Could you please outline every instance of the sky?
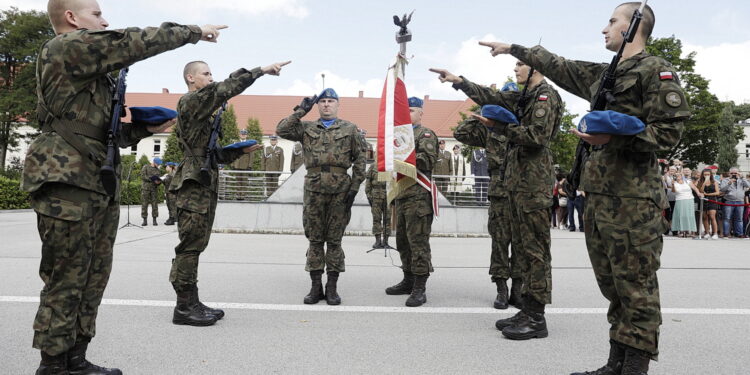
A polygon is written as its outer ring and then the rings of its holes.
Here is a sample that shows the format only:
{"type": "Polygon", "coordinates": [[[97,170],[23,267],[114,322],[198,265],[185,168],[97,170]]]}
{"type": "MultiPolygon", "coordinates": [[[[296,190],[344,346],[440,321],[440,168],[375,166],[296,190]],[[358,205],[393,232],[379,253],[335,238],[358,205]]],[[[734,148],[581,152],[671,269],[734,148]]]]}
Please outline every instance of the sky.
{"type": "MultiPolygon", "coordinates": [[[[407,93],[411,96],[429,95],[432,99],[462,100],[464,95],[439,81],[427,68],[443,68],[481,84],[502,83],[513,74],[514,58],[510,56],[491,57],[488,48],[477,45],[478,40],[500,41],[530,46],[539,42],[550,51],[570,59],[609,62],[614,54],[605,49],[601,32],[614,9],[621,1],[584,0],[576,1],[541,0],[532,2],[499,0],[366,1],[252,0],[100,0],[99,4],[111,28],[156,26],[165,21],[187,24],[225,24],[230,27],[222,32],[216,44],[201,41],[132,65],[128,79],[128,92],[160,92],[164,87],[174,94],[187,91],[181,73],[185,63],[201,59],[209,63],[215,79],[222,79],[238,68],[252,68],[280,61],[292,60],[279,77],[266,76],[259,79],[243,94],[270,95],[311,95],[323,90],[321,74],[325,74],[325,86],[334,88],[341,96],[355,96],[362,90],[365,97],[380,97],[388,64],[392,63],[398,50],[392,16],[415,10],[410,27],[414,37],[406,49],[411,61],[406,72],[407,93]]],[[[744,73],[750,61],[750,29],[747,25],[750,3],[746,0],[706,1],[684,0],[649,0],[656,15],[655,37],[675,36],[682,40],[685,53],[696,51],[696,71],[711,81],[710,90],[721,100],[750,103],[750,75],[744,73]]],[[[46,0],[0,0],[0,10],[15,6],[21,9],[46,10],[46,0]]],[[[580,115],[588,109],[588,103],[569,94],[560,92],[571,112],[580,115]]]]}

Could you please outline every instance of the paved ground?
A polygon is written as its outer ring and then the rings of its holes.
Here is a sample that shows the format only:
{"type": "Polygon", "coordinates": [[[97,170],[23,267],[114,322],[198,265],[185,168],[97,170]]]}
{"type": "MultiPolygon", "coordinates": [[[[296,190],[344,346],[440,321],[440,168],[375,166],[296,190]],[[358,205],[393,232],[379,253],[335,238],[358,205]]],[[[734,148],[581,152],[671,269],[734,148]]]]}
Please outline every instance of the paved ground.
{"type": "MultiPolygon", "coordinates": [[[[494,320],[516,312],[512,309],[501,312],[490,308],[495,292],[488,276],[489,238],[434,238],[432,242],[435,272],[428,282],[428,303],[420,309],[403,308],[404,296],[386,296],[382,289],[400,279],[397,253],[385,258],[382,251],[365,254],[373,239],[364,237],[346,237],[347,272],[341,275],[342,307],[304,306],[301,299],[309,290],[309,279],[303,269],[306,242],[303,236],[215,234],[202,259],[200,273],[201,297],[212,304],[226,307],[227,317],[211,328],[173,326],[170,321],[174,295],[167,278],[177,234],[175,227],[122,228],[118,236],[113,273],[98,320],[98,332],[88,356],[96,363],[119,366],[128,374],[353,373],[439,373],[560,374],[599,367],[608,355],[606,306],[597,289],[584,246],[583,234],[553,230],[553,304],[548,311],[549,339],[515,342],[504,339],[494,327],[494,320]]],[[[652,364],[652,374],[745,374],[750,357],[747,333],[750,329],[750,240],[701,241],[667,238],[659,277],[664,310],[660,362],[652,364]]],[[[31,328],[41,283],[37,274],[40,246],[32,212],[0,213],[0,338],[0,374],[31,374],[38,363],[38,351],[31,348],[31,328]]]]}

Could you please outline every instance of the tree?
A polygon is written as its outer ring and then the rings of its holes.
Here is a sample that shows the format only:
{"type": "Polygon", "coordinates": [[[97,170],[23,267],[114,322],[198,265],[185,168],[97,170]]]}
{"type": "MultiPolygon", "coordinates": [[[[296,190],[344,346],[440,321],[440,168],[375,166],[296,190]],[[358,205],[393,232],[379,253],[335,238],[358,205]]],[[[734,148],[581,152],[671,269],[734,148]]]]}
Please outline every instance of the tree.
{"type": "Polygon", "coordinates": [[[35,124],[36,93],[35,88],[35,64],[40,45],[46,40],[55,36],[48,19],[46,13],[37,11],[19,11],[16,7],[11,8],[0,12],[0,169],[4,170],[7,153],[10,149],[18,146],[18,142],[22,137],[18,132],[18,128],[23,124],[21,119],[26,119],[29,124],[35,124]]]}
{"type": "Polygon", "coordinates": [[[571,114],[563,102],[564,113],[562,117],[559,131],[550,144],[550,148],[553,155],[553,163],[559,165],[562,172],[566,173],[571,169],[575,156],[575,152],[579,139],[575,135],[568,132],[571,128],[576,128],[572,120],[579,115],[575,114],[571,114]]]}
{"type": "MultiPolygon", "coordinates": [[[[256,140],[260,144],[263,140],[263,135],[259,120],[253,117],[249,117],[247,121],[246,129],[248,133],[248,140],[256,140]]],[[[253,164],[252,169],[256,171],[261,170],[261,158],[256,155],[253,159],[253,164]]]]}
{"type": "MultiPolygon", "coordinates": [[[[750,103],[744,103],[746,104],[734,105],[733,110],[734,117],[735,123],[738,123],[750,119],[750,103]]],[[[743,137],[744,140],[744,133],[742,133],[743,137]]]]}
{"type": "Polygon", "coordinates": [[[170,134],[167,139],[166,144],[166,148],[163,157],[164,161],[169,161],[179,163],[183,160],[183,154],[181,149],[179,146],[179,141],[176,136],[174,128],[170,134]]]}
{"type": "Polygon", "coordinates": [[[666,38],[650,38],[646,48],[647,52],[653,55],[661,57],[671,63],[681,79],[681,83],[692,112],[692,117],[685,122],[685,129],[678,145],[668,152],[660,153],[660,157],[669,159],[678,158],[686,162],[689,166],[694,167],[700,162],[710,164],[714,162],[719,152],[719,127],[722,110],[722,104],[715,95],[708,91],[709,80],[694,72],[696,52],[691,52],[683,57],[681,41],[674,36],[666,38]]]}
{"type": "Polygon", "coordinates": [[[227,109],[227,110],[223,112],[221,117],[222,135],[220,139],[219,144],[226,145],[239,141],[239,133],[236,116],[234,109],[234,106],[230,104],[227,109]]]}
{"type": "Polygon", "coordinates": [[[731,168],[737,165],[738,154],[736,149],[736,145],[738,141],[736,134],[736,125],[733,103],[729,102],[724,104],[724,107],[722,112],[719,133],[719,145],[718,154],[716,160],[720,171],[727,171],[731,168]]]}

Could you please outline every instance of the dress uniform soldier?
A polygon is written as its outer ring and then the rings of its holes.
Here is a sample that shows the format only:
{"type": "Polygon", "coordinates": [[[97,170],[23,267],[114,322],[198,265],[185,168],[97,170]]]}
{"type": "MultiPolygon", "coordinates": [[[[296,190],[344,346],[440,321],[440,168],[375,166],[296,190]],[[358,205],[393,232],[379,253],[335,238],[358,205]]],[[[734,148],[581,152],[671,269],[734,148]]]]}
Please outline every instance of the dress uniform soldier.
{"type": "Polygon", "coordinates": [[[371,207],[371,212],[373,220],[372,232],[375,237],[375,242],[372,248],[389,248],[388,239],[391,233],[390,210],[387,200],[386,181],[378,181],[377,163],[372,163],[367,171],[365,191],[368,201],[371,207]]]}
{"type": "Polygon", "coordinates": [[[506,309],[509,303],[521,308],[522,264],[519,254],[521,246],[519,234],[514,234],[512,230],[512,218],[507,190],[503,182],[507,150],[507,138],[483,125],[477,119],[469,118],[458,125],[454,132],[455,139],[470,146],[486,148],[490,177],[488,195],[490,203],[488,215],[488,228],[491,238],[491,253],[489,273],[492,281],[497,284],[497,295],[493,304],[496,309],[506,309]],[[513,279],[510,298],[508,296],[507,281],[509,277],[513,279]],[[512,256],[509,257],[509,247],[512,243],[512,256]]]}
{"type": "Polygon", "coordinates": [[[303,164],[303,145],[299,142],[295,142],[292,151],[292,155],[290,167],[291,172],[294,173],[299,166],[303,164]]]}
{"type": "MultiPolygon", "coordinates": [[[[42,359],[36,374],[121,374],[121,370],[104,368],[91,364],[85,357],[88,345],[95,334],[97,312],[111,271],[113,246],[119,222],[119,191],[109,197],[100,179],[100,166],[106,158],[106,135],[110,121],[114,86],[109,73],[160,53],[202,40],[215,41],[221,26],[184,26],[171,23],[143,29],[134,28],[107,31],[108,24],[95,0],[50,0],[48,4],[48,14],[56,36],[42,45],[37,62],[36,73],[38,102],[37,113],[42,132],[31,144],[25,159],[21,187],[31,195],[30,203],[37,215],[37,226],[42,244],[39,274],[44,284],[33,326],[34,332],[33,347],[40,350],[42,359]]],[[[120,139],[115,140],[120,147],[130,146],[145,137],[165,131],[173,122],[160,126],[134,126],[123,124],[120,139]]],[[[119,180],[120,169],[115,170],[119,180]]]]}
{"type": "Polygon", "coordinates": [[[158,166],[162,164],[162,160],[156,156],[150,164],[144,165],[141,170],[141,179],[142,183],[141,190],[141,203],[142,209],[141,214],[143,221],[142,225],[147,227],[148,223],[147,219],[148,215],[148,206],[151,205],[152,209],[153,224],[154,226],[158,225],[156,220],[158,216],[158,189],[162,182],[160,177],[161,173],[158,166]]]}
{"type": "Polygon", "coordinates": [[[462,184],[465,177],[463,177],[467,175],[466,170],[466,163],[465,159],[461,153],[461,147],[458,145],[454,145],[453,149],[453,153],[451,157],[452,163],[451,161],[454,178],[453,176],[452,181],[452,185],[451,189],[454,195],[454,202],[456,194],[461,192],[462,188],[462,184]]]}
{"type": "Polygon", "coordinates": [[[168,190],[174,177],[176,163],[172,162],[166,162],[166,167],[165,167],[167,174],[163,179],[163,183],[165,192],[165,197],[166,203],[168,210],[169,216],[164,224],[170,226],[168,225],[173,225],[176,221],[176,208],[175,203],[176,195],[168,190]]]}
{"type": "Polygon", "coordinates": [[[258,67],[251,70],[240,68],[223,81],[214,83],[209,65],[201,61],[194,61],[185,65],[183,76],[189,91],[178,100],[178,125],[175,132],[184,156],[176,171],[170,189],[178,195],[176,201],[178,220],[179,243],[175,248],[175,253],[169,277],[177,296],[176,306],[173,312],[173,324],[204,326],[211,325],[224,316],[224,311],[207,307],[200,301],[197,286],[199,257],[209,243],[218,197],[218,164],[231,163],[242,155],[259,149],[261,145],[226,150],[215,148],[216,163],[208,166],[209,180],[200,177],[205,164],[211,135],[210,130],[217,110],[231,98],[239,94],[265,74],[278,75],[282,67],[290,62],[273,64],[262,68],[258,67]]]}
{"type": "MultiPolygon", "coordinates": [[[[242,200],[246,199],[249,194],[249,180],[251,175],[247,173],[238,173],[234,176],[236,185],[235,189],[236,193],[235,198],[242,200]]],[[[244,154],[241,156],[231,164],[231,169],[238,171],[252,171],[253,169],[255,158],[258,152],[254,151],[249,153],[244,154]]],[[[248,132],[245,128],[240,131],[240,141],[247,141],[248,132]]]]}
{"type": "MultiPolygon", "coordinates": [[[[453,172],[452,160],[450,152],[445,149],[445,140],[440,140],[439,143],[438,157],[433,170],[433,175],[437,175],[450,176],[453,172]]],[[[450,179],[449,177],[435,177],[435,182],[440,191],[444,194],[447,192],[450,179]]]]}
{"type": "Polygon", "coordinates": [[[541,74],[519,60],[514,70],[517,82],[526,86],[522,93],[514,91],[501,91],[476,84],[463,77],[456,76],[445,70],[435,69],[442,82],[452,82],[455,89],[460,89],[479,105],[498,105],[497,110],[507,113],[515,112],[518,118],[512,115],[514,123],[505,124],[474,114],[475,117],[507,139],[511,146],[506,156],[504,183],[508,193],[514,234],[520,233],[520,247],[518,252],[524,264],[521,311],[512,318],[497,321],[496,326],[505,337],[516,340],[547,337],[548,333],[544,312],[546,304],[550,304],[552,287],[551,267],[550,208],[552,204],[552,188],[554,184],[552,157],[549,145],[559,127],[563,110],[563,104],[556,90],[548,84],[541,74]]]}
{"type": "Polygon", "coordinates": [[[310,293],[304,297],[304,304],[314,304],[325,298],[328,305],[337,305],[341,303],[341,299],[337,292],[337,281],[340,273],[345,271],[344,253],[340,243],[350,218],[351,208],[360,186],[365,177],[365,152],[357,126],[350,122],[337,118],[339,103],[337,94],[333,89],[327,88],[318,96],[303,99],[300,105],[294,108],[294,113],[277,124],[277,134],[283,138],[302,143],[304,162],[307,172],[305,179],[303,222],[306,237],[309,241],[305,270],[310,273],[312,284],[310,293]],[[315,121],[301,121],[317,102],[320,118],[315,121]],[[327,283],[323,292],[322,275],[325,268],[327,272],[327,283]],[[346,172],[352,166],[352,176],[346,172]]]}
{"type": "Polygon", "coordinates": [[[480,177],[475,179],[474,184],[474,191],[476,199],[478,202],[482,203],[487,201],[487,196],[488,180],[485,178],[489,176],[488,166],[488,162],[485,149],[481,148],[473,151],[470,166],[471,172],[474,177],[480,177]]]}
{"type": "MultiPolygon", "coordinates": [[[[615,73],[616,83],[612,94],[615,100],[607,103],[605,111],[594,111],[584,117],[574,134],[592,146],[592,152],[583,167],[580,189],[586,193],[584,224],[588,252],[600,291],[610,303],[607,316],[610,323],[610,354],[606,365],[590,374],[647,374],[650,359],[656,360],[658,355],[659,326],[661,322],[659,290],[656,272],[659,267],[666,222],[661,213],[669,206],[659,175],[656,152],[669,150],[678,143],[690,111],[673,67],[663,59],[649,55],[644,48],[654,26],[654,12],[646,5],[639,29],[632,42],[626,45],[615,73]],[[638,124],[645,130],[632,134],[618,133],[606,118],[618,117],[621,124],[638,124]]],[[[549,52],[540,46],[530,48],[502,43],[483,43],[492,49],[491,54],[509,53],[539,70],[564,89],[593,103],[596,90],[609,65],[565,59],[549,52]]],[[[623,33],[629,29],[629,22],[641,3],[629,2],[617,6],[603,31],[606,49],[617,52],[623,42],[623,33]]]]}
{"type": "MultiPolygon", "coordinates": [[[[395,207],[397,218],[397,248],[400,254],[402,264],[403,278],[400,282],[386,289],[386,294],[393,295],[399,295],[410,294],[405,304],[410,307],[416,307],[426,303],[426,282],[433,269],[431,261],[431,251],[429,243],[432,222],[434,216],[431,192],[416,183],[401,192],[395,199],[395,207]]],[[[438,140],[435,132],[421,125],[423,112],[423,100],[412,96],[409,100],[411,118],[414,134],[416,157],[416,166],[419,171],[430,177],[438,156],[438,140]]]]}
{"type": "MultiPolygon", "coordinates": [[[[270,146],[265,147],[262,156],[262,169],[267,172],[282,172],[284,165],[284,150],[277,145],[278,140],[276,135],[270,135],[270,146]]],[[[266,187],[268,196],[272,195],[278,187],[279,175],[278,173],[266,173],[266,187]]]]}

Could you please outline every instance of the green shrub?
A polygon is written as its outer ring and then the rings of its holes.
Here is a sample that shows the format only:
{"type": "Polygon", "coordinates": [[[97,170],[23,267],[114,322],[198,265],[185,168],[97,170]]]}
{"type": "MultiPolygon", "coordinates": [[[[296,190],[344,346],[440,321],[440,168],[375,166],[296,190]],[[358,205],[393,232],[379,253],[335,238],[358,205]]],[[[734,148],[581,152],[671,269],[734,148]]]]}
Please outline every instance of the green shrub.
{"type": "Polygon", "coordinates": [[[0,176],[0,209],[25,209],[30,208],[28,193],[24,192],[20,189],[20,183],[19,181],[0,176]]]}

